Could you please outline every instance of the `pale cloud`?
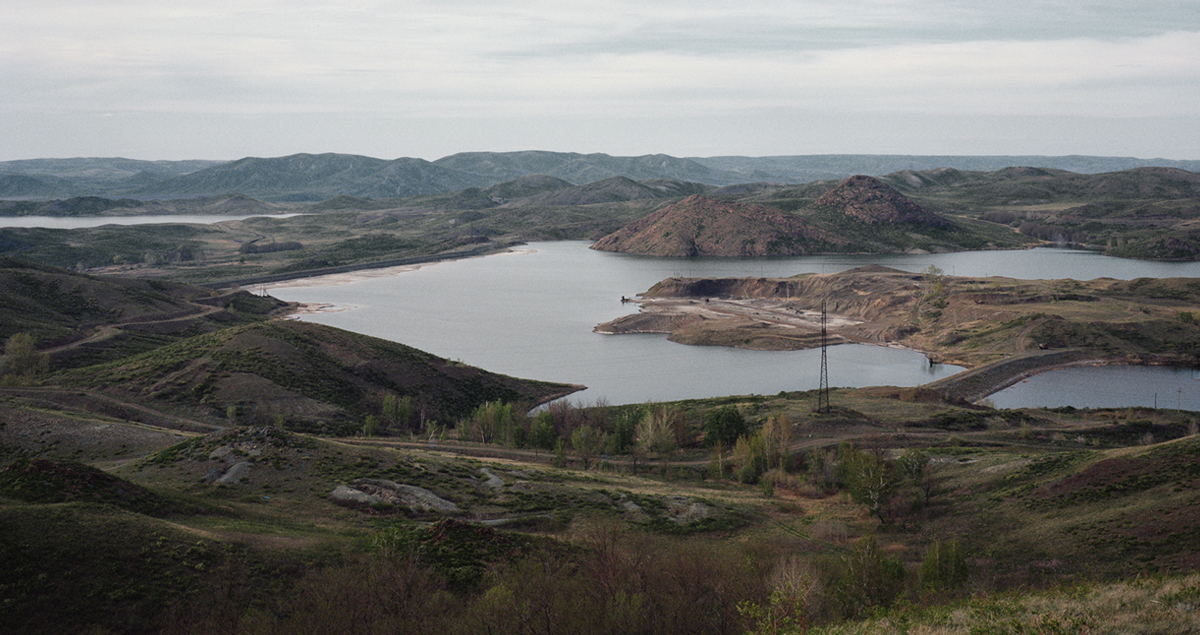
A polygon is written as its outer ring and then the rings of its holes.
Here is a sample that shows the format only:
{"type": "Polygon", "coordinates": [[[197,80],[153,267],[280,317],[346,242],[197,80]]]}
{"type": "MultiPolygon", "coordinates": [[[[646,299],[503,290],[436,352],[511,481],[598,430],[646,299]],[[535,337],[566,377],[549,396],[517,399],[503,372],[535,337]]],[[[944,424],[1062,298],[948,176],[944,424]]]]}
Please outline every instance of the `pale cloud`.
{"type": "MultiPolygon", "coordinates": [[[[36,122],[44,114],[153,113],[158,117],[306,115],[324,115],[331,129],[345,130],[351,115],[420,120],[423,133],[434,135],[438,119],[481,128],[487,120],[509,120],[536,145],[539,118],[609,120],[618,128],[595,139],[617,139],[621,119],[654,119],[670,130],[669,119],[777,118],[787,111],[836,120],[858,115],[866,126],[893,116],[1117,119],[1157,117],[1177,128],[1180,118],[1200,117],[1200,14],[1174,0],[979,3],[972,0],[751,1],[747,2],[598,0],[586,3],[444,0],[335,4],[324,1],[191,2],[46,0],[8,8],[0,17],[0,111],[36,122]]],[[[55,130],[0,129],[4,134],[53,135],[55,130]]],[[[296,140],[309,136],[314,147],[328,141],[309,130],[297,129],[296,140]]],[[[679,148],[711,146],[698,137],[679,140],[679,148]]],[[[441,134],[461,144],[459,133],[446,126],[441,134]]],[[[481,147],[445,147],[446,153],[481,147]]],[[[666,146],[645,151],[683,152],[666,146]]],[[[977,153],[992,152],[981,139],[977,153]]]]}

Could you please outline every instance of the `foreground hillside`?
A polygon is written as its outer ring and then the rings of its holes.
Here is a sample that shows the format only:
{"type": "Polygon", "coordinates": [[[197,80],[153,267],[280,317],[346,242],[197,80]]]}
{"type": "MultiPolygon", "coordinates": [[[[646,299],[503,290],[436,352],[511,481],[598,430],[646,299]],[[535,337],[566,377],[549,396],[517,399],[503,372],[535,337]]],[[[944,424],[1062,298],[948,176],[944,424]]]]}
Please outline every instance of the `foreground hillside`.
{"type": "Polygon", "coordinates": [[[134,400],[148,399],[165,400],[177,408],[188,407],[200,418],[225,418],[231,423],[272,423],[293,429],[342,434],[358,432],[367,416],[385,417],[384,401],[389,397],[408,400],[411,410],[402,420],[386,421],[401,430],[460,419],[485,402],[498,401],[534,405],[572,392],[580,387],[510,378],[440,358],[406,346],[313,323],[288,320],[277,320],[223,330],[191,338],[132,357],[55,375],[47,380],[68,387],[86,387],[134,400]]]}
{"type": "MultiPolygon", "coordinates": [[[[917,390],[835,390],[831,414],[812,413],[812,393],[719,399],[633,407],[638,416],[663,408],[681,413],[681,447],[588,462],[582,444],[553,452],[441,439],[409,443],[395,439],[327,440],[267,427],[235,427],[189,436],[97,415],[71,417],[77,436],[48,443],[36,421],[10,418],[0,432],[0,550],[6,564],[0,575],[7,625],[25,633],[123,632],[132,633],[373,633],[382,625],[404,632],[521,632],[537,614],[537,633],[575,633],[894,632],[881,622],[856,622],[867,614],[957,632],[1067,624],[1087,632],[1125,632],[1169,624],[1178,633],[1198,628],[1195,511],[1200,508],[1195,413],[1141,410],[1003,412],[938,403],[917,390]],[[746,439],[779,433],[779,418],[789,422],[789,437],[752,481],[745,456],[699,445],[711,414],[731,409],[747,418],[746,439]],[[1114,594],[1148,606],[1129,606],[1109,625],[1114,594]],[[868,488],[868,473],[882,479],[883,489],[868,488]]],[[[623,409],[558,412],[606,430],[621,421],[623,409]]]]}
{"type": "Polygon", "coordinates": [[[401,429],[431,422],[456,420],[486,402],[499,401],[532,405],[575,391],[579,387],[514,379],[442,359],[402,345],[315,324],[276,318],[290,308],[280,301],[240,291],[223,293],[179,283],[84,275],[13,260],[0,261],[0,298],[4,299],[0,332],[9,344],[0,363],[0,375],[10,394],[92,412],[115,411],[142,421],[186,430],[241,423],[269,423],[290,428],[345,434],[360,430],[369,416],[401,429]],[[403,404],[403,418],[397,405],[385,414],[385,403],[403,404]]]}

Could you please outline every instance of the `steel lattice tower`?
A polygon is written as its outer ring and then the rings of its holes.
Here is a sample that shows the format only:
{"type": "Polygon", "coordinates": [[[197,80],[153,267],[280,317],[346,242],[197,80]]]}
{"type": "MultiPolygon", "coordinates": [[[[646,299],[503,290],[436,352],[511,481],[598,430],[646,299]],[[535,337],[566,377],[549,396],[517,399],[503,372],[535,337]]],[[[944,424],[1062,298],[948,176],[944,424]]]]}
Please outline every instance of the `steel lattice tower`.
{"type": "Polygon", "coordinates": [[[821,345],[820,378],[817,409],[818,413],[827,413],[830,409],[827,355],[827,320],[826,305],[823,300],[822,305],[821,330],[821,345]]]}

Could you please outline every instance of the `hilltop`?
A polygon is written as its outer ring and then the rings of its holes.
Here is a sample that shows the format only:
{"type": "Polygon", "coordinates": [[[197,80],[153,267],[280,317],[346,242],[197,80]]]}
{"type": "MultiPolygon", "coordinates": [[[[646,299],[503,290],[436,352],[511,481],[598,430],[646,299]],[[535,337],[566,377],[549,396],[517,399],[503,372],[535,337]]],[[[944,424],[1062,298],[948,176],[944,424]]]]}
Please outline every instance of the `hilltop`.
{"type": "Polygon", "coordinates": [[[950,225],[948,221],[921,207],[880,180],[867,176],[857,175],[847,179],[812,203],[813,209],[826,209],[842,213],[849,217],[870,225],[887,224],[911,224],[932,227],[943,227],[950,225]]]}
{"type": "Polygon", "coordinates": [[[592,249],[661,256],[691,257],[702,256],[739,256],[800,255],[828,250],[838,239],[817,229],[799,217],[764,206],[722,201],[698,195],[693,195],[634,222],[592,244],[592,249]]]}
{"type": "MultiPolygon", "coordinates": [[[[837,252],[863,252],[880,253],[1012,247],[1022,244],[1020,239],[965,220],[953,221],[926,210],[877,178],[858,175],[845,180],[831,188],[822,188],[820,196],[806,206],[789,212],[763,203],[740,203],[695,195],[643,217],[596,241],[593,249],[660,256],[685,257],[722,256],[781,256],[837,252]]],[[[796,189],[772,192],[778,198],[797,196],[796,189]]],[[[761,191],[752,196],[762,197],[761,191]]]]}

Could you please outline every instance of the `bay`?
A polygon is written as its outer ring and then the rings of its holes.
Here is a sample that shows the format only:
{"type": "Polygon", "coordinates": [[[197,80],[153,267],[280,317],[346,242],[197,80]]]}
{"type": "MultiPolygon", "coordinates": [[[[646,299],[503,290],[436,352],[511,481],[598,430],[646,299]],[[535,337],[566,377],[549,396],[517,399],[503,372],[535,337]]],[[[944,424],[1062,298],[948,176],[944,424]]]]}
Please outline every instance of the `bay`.
{"type": "MultiPolygon", "coordinates": [[[[1093,252],[1048,248],[1030,250],[892,255],[837,255],[763,259],[668,259],[593,251],[585,241],[532,243],[512,253],[431,264],[412,271],[340,284],[316,279],[280,285],[270,292],[283,300],[334,305],[342,310],[305,316],[309,320],[402,343],[486,369],[519,377],[582,384],[590,388],[572,397],[582,403],[628,403],[813,389],[819,386],[820,351],[771,352],[678,345],[654,334],[609,336],[592,333],[594,325],[636,311],[636,306],[619,303],[621,297],[634,297],[665,277],[789,276],[804,273],[831,273],[874,263],[917,273],[933,265],[948,274],[975,276],[1001,275],[1021,279],[1179,277],[1200,277],[1200,263],[1165,263],[1109,258],[1093,252]]],[[[831,386],[920,385],[962,370],[954,365],[930,365],[922,354],[906,350],[864,345],[838,345],[828,350],[829,381],[831,386]]],[[[1101,371],[1097,375],[1057,377],[1055,370],[991,396],[998,407],[1047,406],[1057,403],[1043,395],[1018,396],[1045,379],[1055,383],[1046,396],[1070,396],[1075,407],[1114,407],[1090,397],[1100,394],[1120,396],[1125,385],[1154,386],[1159,380],[1154,373],[1172,373],[1172,369],[1152,367],[1136,379],[1103,374],[1104,369],[1065,369],[1071,371],[1101,371]]],[[[1117,407],[1136,405],[1132,400],[1117,398],[1117,407]]]]}
{"type": "MultiPolygon", "coordinates": [[[[686,275],[754,275],[760,267],[794,268],[797,263],[721,260],[689,262],[667,259],[633,257],[590,250],[586,241],[534,243],[513,253],[431,264],[414,271],[326,286],[304,283],[273,288],[270,294],[288,301],[332,304],[344,310],[306,315],[304,319],[403,343],[450,359],[513,376],[586,385],[589,389],[572,397],[581,403],[629,403],[813,389],[819,386],[820,351],[754,351],[721,347],[696,347],[670,343],[663,334],[603,335],[591,331],[596,324],[636,311],[636,306],[620,303],[686,266],[686,275]]],[[[924,354],[908,350],[867,345],[838,345],[827,351],[830,386],[919,385],[961,371],[961,366],[929,364],[924,354]]]]}
{"type": "MultiPolygon", "coordinates": [[[[574,397],[582,402],[624,403],[812,389],[819,386],[819,351],[771,352],[676,345],[660,335],[603,336],[590,331],[594,325],[637,310],[619,302],[619,297],[634,297],[665,277],[789,276],[804,273],[831,273],[874,263],[917,273],[933,265],[952,275],[1000,275],[1023,279],[1076,278],[1200,277],[1200,263],[1163,263],[1109,258],[1093,252],[1048,248],[1030,250],[899,255],[837,255],[764,259],[668,259],[593,251],[585,241],[533,243],[515,253],[429,265],[415,271],[344,284],[280,287],[271,293],[286,300],[337,305],[347,310],[304,318],[408,344],[452,359],[515,376],[583,384],[590,388],[574,397]]],[[[924,356],[911,351],[859,345],[843,345],[829,348],[829,378],[831,386],[919,385],[960,371],[959,366],[929,366],[924,356]]],[[[1073,395],[1075,407],[1087,407],[1096,392],[1119,396],[1128,378],[1119,378],[1106,390],[1104,374],[1055,382],[1054,396],[1073,395]]],[[[1047,398],[1012,396],[1061,371],[1055,371],[1011,388],[995,402],[1002,407],[1052,404],[1047,398]]],[[[1150,375],[1136,378],[1137,385],[1157,383],[1154,373],[1170,373],[1172,369],[1148,368],[1150,375]]]]}

